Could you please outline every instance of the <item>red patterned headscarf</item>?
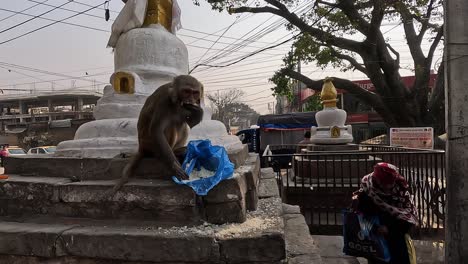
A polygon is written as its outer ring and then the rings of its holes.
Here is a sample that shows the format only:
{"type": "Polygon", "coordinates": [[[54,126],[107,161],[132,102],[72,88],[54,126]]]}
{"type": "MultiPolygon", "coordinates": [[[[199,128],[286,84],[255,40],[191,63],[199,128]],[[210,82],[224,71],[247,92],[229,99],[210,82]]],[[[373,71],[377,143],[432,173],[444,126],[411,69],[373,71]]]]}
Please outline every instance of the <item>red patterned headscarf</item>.
{"type": "Polygon", "coordinates": [[[399,219],[403,220],[415,225],[418,225],[417,212],[411,197],[409,190],[409,186],[407,182],[398,172],[398,168],[391,164],[382,162],[375,165],[373,172],[363,177],[361,184],[361,190],[367,194],[379,208],[399,219]],[[384,192],[376,183],[375,179],[378,179],[379,182],[383,184],[390,184],[395,183],[390,193],[384,192]]]}

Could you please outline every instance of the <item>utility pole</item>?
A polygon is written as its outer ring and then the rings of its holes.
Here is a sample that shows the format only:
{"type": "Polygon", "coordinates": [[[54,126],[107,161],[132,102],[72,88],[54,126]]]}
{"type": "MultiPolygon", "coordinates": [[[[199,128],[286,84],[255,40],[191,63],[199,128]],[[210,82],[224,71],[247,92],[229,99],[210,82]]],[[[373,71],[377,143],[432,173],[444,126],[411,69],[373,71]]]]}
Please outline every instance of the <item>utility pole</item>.
{"type": "MultiPolygon", "coordinates": [[[[299,112],[303,112],[302,94],[302,83],[298,80],[297,82],[299,98],[299,112]]],[[[301,63],[300,58],[297,63],[297,71],[300,75],[301,73],[301,63]]]]}
{"type": "Polygon", "coordinates": [[[444,60],[445,66],[445,93],[447,140],[446,147],[447,205],[445,227],[445,263],[456,264],[466,263],[468,259],[468,153],[468,145],[468,75],[466,71],[468,67],[468,6],[465,0],[445,0],[445,7],[445,56],[444,60]]]}

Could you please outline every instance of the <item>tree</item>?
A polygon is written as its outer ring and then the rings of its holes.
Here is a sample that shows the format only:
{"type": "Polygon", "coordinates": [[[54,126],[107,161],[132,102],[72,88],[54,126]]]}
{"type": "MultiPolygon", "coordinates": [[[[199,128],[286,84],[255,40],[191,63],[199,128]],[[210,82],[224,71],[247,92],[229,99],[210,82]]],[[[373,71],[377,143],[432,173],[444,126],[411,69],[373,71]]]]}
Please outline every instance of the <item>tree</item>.
{"type": "Polygon", "coordinates": [[[257,123],[258,117],[261,115],[253,109],[248,105],[244,103],[240,103],[236,102],[238,103],[234,103],[227,107],[227,112],[232,114],[231,124],[235,124],[241,128],[239,129],[244,129],[250,127],[250,125],[255,124],[257,123]]]}
{"type": "Polygon", "coordinates": [[[323,105],[321,104],[320,95],[321,94],[316,93],[308,98],[305,104],[304,111],[319,111],[323,109],[323,105]]]}
{"type": "Polygon", "coordinates": [[[434,54],[443,37],[443,26],[436,20],[442,16],[443,0],[316,0],[310,10],[299,15],[291,11],[302,1],[296,0],[256,0],[256,7],[245,6],[247,0],[206,0],[214,9],[221,10],[227,9],[230,13],[270,13],[284,18],[288,23],[288,29],[298,32],[293,39],[293,50],[284,57],[284,68],[277,71],[271,80],[277,85],[273,91],[277,94],[288,94],[288,78],[297,79],[316,91],[320,90],[324,80],[314,80],[294,70],[296,61],[300,60],[304,63],[315,63],[322,67],[333,66],[345,71],[349,70],[358,71],[366,75],[376,87],[375,92],[367,90],[346,79],[334,78],[334,85],[354,95],[377,111],[389,126],[410,126],[425,125],[434,121],[433,117],[440,112],[443,100],[443,85],[437,85],[430,97],[429,81],[434,54]],[[402,26],[412,58],[415,80],[412,87],[406,87],[401,78],[400,54],[387,40],[381,26],[384,21],[392,21],[402,26]],[[425,53],[421,44],[431,36],[429,50],[425,53]]]}
{"type": "Polygon", "coordinates": [[[230,128],[230,124],[234,117],[234,113],[232,110],[233,106],[239,103],[239,99],[244,95],[243,91],[237,89],[233,89],[227,91],[220,94],[219,91],[216,93],[207,95],[208,100],[211,102],[213,109],[213,114],[212,119],[221,121],[226,127],[229,132],[230,128]]]}

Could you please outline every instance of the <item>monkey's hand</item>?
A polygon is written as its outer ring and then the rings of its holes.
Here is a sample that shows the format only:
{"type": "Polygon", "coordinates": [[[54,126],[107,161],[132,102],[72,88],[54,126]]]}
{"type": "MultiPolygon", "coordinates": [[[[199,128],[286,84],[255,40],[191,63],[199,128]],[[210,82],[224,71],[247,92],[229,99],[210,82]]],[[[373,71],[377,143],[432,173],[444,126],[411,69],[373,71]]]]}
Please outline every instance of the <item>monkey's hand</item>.
{"type": "Polygon", "coordinates": [[[181,180],[187,180],[189,179],[189,175],[184,171],[178,162],[174,162],[173,164],[173,168],[175,172],[177,178],[179,178],[181,180]]]}

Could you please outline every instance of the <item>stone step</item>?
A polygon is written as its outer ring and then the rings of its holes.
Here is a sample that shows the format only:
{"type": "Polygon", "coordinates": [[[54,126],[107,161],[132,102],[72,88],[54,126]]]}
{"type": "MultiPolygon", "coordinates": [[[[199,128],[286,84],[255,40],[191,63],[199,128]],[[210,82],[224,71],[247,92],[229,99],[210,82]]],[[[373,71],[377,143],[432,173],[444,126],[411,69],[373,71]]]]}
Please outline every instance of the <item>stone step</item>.
{"type": "Polygon", "coordinates": [[[139,179],[132,179],[126,184],[112,197],[105,194],[115,185],[115,181],[111,180],[88,181],[74,182],[67,178],[49,177],[27,177],[10,174],[8,180],[0,180],[0,214],[5,215],[42,214],[61,216],[120,219],[130,217],[136,219],[176,220],[183,222],[200,220],[200,213],[196,204],[196,196],[190,187],[178,185],[170,181],[139,179]]]}
{"type": "MultiPolygon", "coordinates": [[[[255,210],[257,206],[260,168],[258,156],[250,155],[245,164],[237,169],[232,178],[222,181],[209,192],[207,196],[197,197],[191,188],[176,184],[171,180],[131,178],[113,197],[105,195],[115,184],[115,180],[91,180],[75,181],[68,177],[55,177],[25,176],[10,174],[8,180],[0,180],[0,215],[43,214],[76,217],[88,217],[100,219],[124,219],[130,217],[136,219],[155,219],[159,221],[176,221],[182,223],[192,222],[196,223],[202,219],[206,220],[211,223],[244,222],[247,210],[255,210]]],[[[267,193],[265,197],[272,197],[273,195],[267,193]]]]}
{"type": "MultiPolygon", "coordinates": [[[[70,178],[78,181],[95,180],[104,180],[117,179],[121,177],[123,169],[130,159],[129,157],[101,158],[85,158],[57,157],[46,155],[25,155],[23,156],[7,157],[5,161],[5,173],[25,176],[64,177],[70,178]]],[[[167,172],[167,167],[165,163],[159,160],[150,158],[145,158],[140,164],[136,172],[135,178],[150,179],[163,179],[167,180],[171,179],[172,173],[167,172]]],[[[246,160],[259,155],[249,154],[247,145],[244,145],[241,149],[229,150],[228,154],[230,161],[234,163],[236,169],[245,164],[246,160]]]]}
{"type": "Polygon", "coordinates": [[[126,263],[176,263],[180,264],[191,263],[224,263],[264,263],[279,264],[286,258],[284,227],[282,214],[281,202],[279,198],[260,199],[258,211],[248,213],[246,222],[239,224],[230,224],[216,225],[204,223],[193,226],[162,226],[157,222],[145,221],[125,222],[117,222],[76,218],[66,218],[46,216],[25,217],[14,219],[10,217],[0,218],[0,263],[90,263],[94,264],[103,263],[121,264],[126,263]]]}

